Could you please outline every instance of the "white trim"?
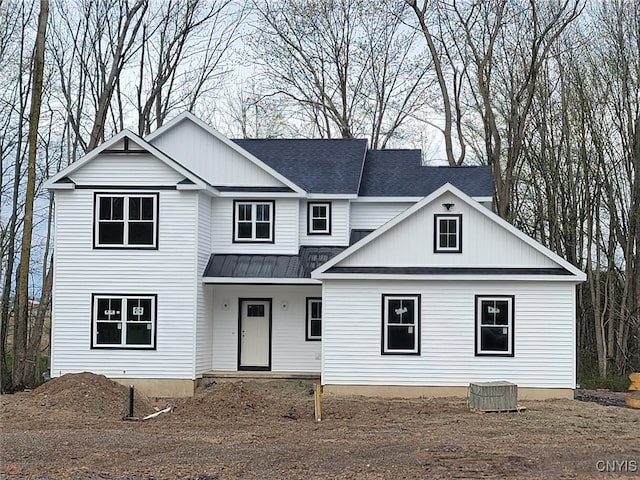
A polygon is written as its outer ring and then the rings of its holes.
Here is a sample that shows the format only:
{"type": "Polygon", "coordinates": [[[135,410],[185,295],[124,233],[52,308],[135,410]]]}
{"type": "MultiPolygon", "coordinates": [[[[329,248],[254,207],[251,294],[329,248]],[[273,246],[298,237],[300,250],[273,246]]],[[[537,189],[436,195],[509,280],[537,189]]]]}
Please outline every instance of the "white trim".
{"type": "MultiPolygon", "coordinates": [[[[383,327],[382,338],[383,338],[382,349],[384,354],[415,354],[419,353],[420,347],[420,336],[421,332],[420,324],[421,312],[419,311],[421,307],[420,294],[411,294],[407,295],[397,294],[383,294],[382,297],[383,304],[382,308],[383,316],[382,329],[383,327]],[[388,342],[389,340],[389,300],[413,301],[413,321],[411,324],[405,323],[393,323],[390,325],[401,326],[413,326],[414,344],[413,349],[397,349],[389,348],[388,342]]],[[[399,314],[402,315],[401,311],[399,314]]]]}
{"type": "MultiPolygon", "coordinates": [[[[424,196],[356,196],[353,199],[354,202],[363,203],[389,203],[418,202],[424,199],[424,196]]],[[[472,199],[478,202],[493,202],[493,197],[489,196],[471,196],[472,199]]]]}
{"type": "Polygon", "coordinates": [[[331,226],[332,218],[332,204],[330,201],[324,202],[317,202],[307,202],[307,235],[330,235],[332,230],[331,226]],[[319,230],[313,229],[313,220],[323,220],[327,223],[325,229],[319,230]],[[324,207],[325,211],[325,216],[314,217],[313,212],[314,207],[324,207]]]}
{"type": "Polygon", "coordinates": [[[273,243],[274,239],[275,223],[274,219],[275,215],[275,201],[250,201],[238,200],[233,203],[234,213],[234,217],[233,241],[239,243],[243,242],[260,243],[273,243]],[[239,213],[240,209],[239,206],[247,205],[251,206],[250,212],[251,218],[248,220],[239,220],[239,213]],[[251,237],[239,237],[240,223],[251,223],[251,237]],[[258,224],[269,224],[269,236],[257,238],[257,228],[258,224]],[[268,220],[257,220],[257,214],[258,206],[268,206],[268,220]]]}
{"type": "MultiPolygon", "coordinates": [[[[435,214],[434,217],[435,221],[434,236],[434,253],[461,253],[462,251],[461,241],[462,237],[461,233],[462,215],[460,214],[435,214]],[[441,228],[441,222],[444,221],[455,221],[455,242],[455,246],[446,246],[444,247],[440,245],[440,236],[442,235],[441,228]]],[[[451,232],[446,232],[447,238],[452,235],[451,232]]]]}
{"type": "MultiPolygon", "coordinates": [[[[514,355],[515,332],[513,331],[514,327],[514,297],[511,295],[476,295],[475,316],[475,336],[475,356],[502,356],[509,357],[514,355]],[[489,324],[485,325],[482,324],[482,315],[481,306],[483,301],[507,301],[507,306],[508,316],[506,325],[489,324]],[[507,351],[497,350],[482,350],[482,328],[507,328],[507,351]]],[[[504,336],[504,329],[502,333],[504,336]]]]}
{"type": "Polygon", "coordinates": [[[44,182],[44,187],[51,190],[60,189],[68,189],[65,183],[59,184],[55,183],[74,172],[93,160],[102,152],[117,143],[124,138],[128,138],[141,147],[154,157],[160,160],[168,166],[190,180],[198,187],[202,189],[208,185],[206,181],[180,164],[140,137],[129,130],[125,129],[119,133],[91,151],[75,162],[57,173],[44,182]]]}
{"type": "Polygon", "coordinates": [[[322,339],[322,321],[323,317],[322,308],[323,302],[321,297],[306,297],[306,315],[305,338],[306,341],[313,341],[322,339]],[[320,335],[312,335],[311,332],[312,330],[311,325],[313,321],[320,321],[321,331],[320,335]],[[311,304],[320,303],[320,318],[314,317],[312,315],[313,309],[311,304]]]}
{"type": "Polygon", "coordinates": [[[339,194],[317,193],[307,193],[306,198],[313,200],[319,200],[317,201],[326,200],[328,201],[333,200],[356,200],[359,198],[357,194],[339,194]]]}
{"type": "Polygon", "coordinates": [[[232,198],[239,198],[243,197],[260,198],[270,199],[277,198],[304,198],[306,197],[302,194],[294,192],[264,192],[242,191],[217,191],[217,196],[221,197],[232,198]]]}
{"type": "Polygon", "coordinates": [[[202,281],[206,284],[283,284],[298,285],[296,284],[305,285],[320,285],[323,283],[319,280],[308,278],[281,278],[259,277],[203,277],[202,281]]]}
{"type": "MultiPolygon", "coordinates": [[[[408,208],[385,224],[336,256],[312,272],[312,278],[331,278],[324,275],[326,271],[365,246],[387,231],[394,227],[408,217],[420,210],[445,193],[451,193],[481,214],[493,221],[530,246],[540,253],[570,272],[572,276],[562,276],[559,280],[578,282],[586,281],[586,275],[580,270],[516,228],[512,225],[449,183],[447,183],[414,205],[408,208]]],[[[523,276],[527,280],[542,280],[547,276],[523,276]]],[[[347,276],[338,274],[337,278],[348,278],[347,276]]],[[[509,280],[515,280],[515,276],[509,276],[509,280]]],[[[409,278],[419,278],[419,276],[409,276],[409,278]]],[[[473,278],[465,276],[465,280],[473,278]]],[[[460,279],[459,275],[454,278],[460,279]]],[[[385,276],[386,279],[392,276],[385,276]]]]}
{"type": "Polygon", "coordinates": [[[159,203],[159,193],[142,193],[102,192],[94,194],[94,249],[100,249],[104,248],[115,249],[136,249],[140,248],[157,249],[158,245],[159,203]],[[153,205],[153,218],[149,220],[140,219],[136,220],[129,219],[130,211],[130,202],[132,198],[151,198],[153,205]],[[100,222],[111,223],[122,223],[123,227],[123,239],[122,243],[100,243],[100,222]],[[129,237],[129,226],[134,223],[152,224],[152,244],[145,244],[131,243],[129,237]],[[113,198],[122,198],[122,219],[117,220],[100,218],[100,199],[105,198],[111,199],[111,204],[113,207],[113,198]]]}
{"type": "Polygon", "coordinates": [[[503,274],[465,275],[457,274],[453,275],[435,274],[430,275],[422,274],[415,275],[411,274],[351,273],[316,273],[321,267],[312,273],[312,278],[320,280],[423,280],[427,281],[431,280],[446,281],[503,281],[507,282],[516,281],[535,281],[558,282],[569,282],[577,284],[583,282],[574,275],[509,275],[503,274]]]}
{"type": "Polygon", "coordinates": [[[156,346],[156,327],[157,315],[156,306],[157,296],[146,294],[92,294],[92,325],[93,333],[91,343],[92,348],[146,349],[154,349],[156,346]],[[128,321],[128,301],[133,300],[150,300],[150,304],[149,321],[128,321]],[[120,320],[98,320],[97,316],[99,300],[115,300],[121,301],[120,320]],[[107,343],[98,343],[98,323],[106,323],[119,324],[120,328],[121,336],[119,344],[107,343]],[[147,325],[147,330],[151,330],[150,340],[150,344],[132,344],[126,343],[127,331],[129,325],[143,325],[147,325]]]}
{"type": "Polygon", "coordinates": [[[186,111],[176,117],[145,137],[145,139],[149,142],[180,123],[185,120],[189,120],[223,143],[272,176],[296,192],[304,195],[306,191],[241,147],[237,144],[226,137],[209,125],[201,120],[190,112],[186,111]]]}

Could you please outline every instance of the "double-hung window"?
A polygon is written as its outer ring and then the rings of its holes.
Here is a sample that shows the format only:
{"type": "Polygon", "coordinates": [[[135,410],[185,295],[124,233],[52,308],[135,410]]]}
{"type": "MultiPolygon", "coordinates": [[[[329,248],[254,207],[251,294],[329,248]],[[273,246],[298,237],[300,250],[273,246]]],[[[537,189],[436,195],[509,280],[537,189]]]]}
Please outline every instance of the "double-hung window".
{"type": "Polygon", "coordinates": [[[322,324],[322,298],[307,298],[306,329],[306,340],[321,340],[322,324]]]}
{"type": "Polygon", "coordinates": [[[97,348],[101,347],[122,348],[155,348],[156,308],[156,295],[132,295],[96,294],[93,297],[92,318],[92,347],[97,348]]]}
{"type": "Polygon", "coordinates": [[[157,248],[158,194],[107,194],[97,193],[95,199],[94,248],[157,248]]]}
{"type": "Polygon", "coordinates": [[[322,203],[316,202],[309,202],[307,214],[308,222],[308,226],[307,230],[309,235],[331,235],[331,202],[326,202],[322,203]]]}
{"type": "Polygon", "coordinates": [[[234,242],[274,242],[274,201],[234,201],[234,231],[233,238],[234,242]]]}
{"type": "Polygon", "coordinates": [[[477,296],[475,297],[476,307],[476,355],[489,355],[510,356],[514,355],[514,296],[477,296]]]}
{"type": "Polygon", "coordinates": [[[382,295],[383,332],[382,349],[382,354],[419,354],[420,350],[420,295],[382,295]]]}
{"type": "Polygon", "coordinates": [[[462,253],[462,215],[458,214],[435,214],[434,237],[434,252],[439,253],[462,253]]]}

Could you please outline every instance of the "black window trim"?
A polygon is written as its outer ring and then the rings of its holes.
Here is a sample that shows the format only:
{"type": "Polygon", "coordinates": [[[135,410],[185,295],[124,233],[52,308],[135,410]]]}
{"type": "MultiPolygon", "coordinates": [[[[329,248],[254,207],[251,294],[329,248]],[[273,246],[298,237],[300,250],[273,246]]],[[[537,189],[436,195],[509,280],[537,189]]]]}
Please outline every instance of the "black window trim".
{"type": "Polygon", "coordinates": [[[421,294],[397,294],[382,294],[381,311],[381,321],[382,325],[381,338],[381,355],[394,355],[417,356],[421,356],[421,294]],[[391,350],[387,349],[387,323],[385,318],[386,304],[387,299],[394,299],[414,299],[416,302],[416,307],[415,311],[416,317],[416,323],[415,327],[416,331],[415,347],[415,351],[395,350],[391,350]]]}
{"type": "MultiPolygon", "coordinates": [[[[92,293],[91,300],[91,311],[90,315],[91,327],[90,336],[90,349],[137,350],[156,351],[157,347],[157,324],[158,298],[158,294],[138,293],[92,293]],[[151,345],[147,346],[122,344],[120,345],[107,344],[103,345],[97,344],[95,337],[97,320],[96,315],[96,303],[98,298],[151,298],[153,307],[152,330],[152,340],[151,345]]],[[[123,319],[123,324],[127,321],[123,319]]]]}
{"type": "MultiPolygon", "coordinates": [[[[159,250],[159,232],[160,228],[159,215],[160,208],[159,201],[159,193],[146,191],[142,192],[138,191],[100,191],[94,192],[93,211],[93,250],[159,250]],[[132,245],[124,244],[120,245],[116,244],[102,245],[98,244],[99,232],[99,197],[111,197],[109,198],[119,197],[125,198],[138,197],[154,198],[154,224],[155,228],[154,235],[154,244],[149,246],[143,245],[132,245]]],[[[125,221],[125,227],[128,225],[125,221]]],[[[123,207],[125,211],[128,209],[123,207]]]]}
{"type": "Polygon", "coordinates": [[[462,214],[434,214],[434,231],[433,235],[434,241],[434,253],[462,253],[462,214]],[[457,248],[453,249],[451,248],[445,248],[439,247],[439,237],[440,223],[439,223],[441,219],[456,219],[458,228],[457,233],[457,239],[458,241],[457,248]]]}
{"type": "Polygon", "coordinates": [[[474,332],[474,336],[475,356],[482,357],[515,357],[515,295],[497,294],[478,294],[474,296],[474,321],[475,325],[474,332]],[[485,352],[481,351],[479,338],[480,330],[480,323],[481,319],[479,305],[482,299],[505,299],[510,301],[510,322],[508,326],[510,328],[508,342],[509,340],[510,351],[502,353],[497,351],[489,351],[485,352]]]}
{"type": "Polygon", "coordinates": [[[316,201],[312,202],[307,202],[307,235],[324,235],[328,236],[332,235],[332,202],[328,201],[316,201]],[[327,231],[314,231],[312,227],[312,215],[311,215],[313,206],[326,206],[327,210],[327,231]]]}
{"type": "Polygon", "coordinates": [[[311,302],[320,302],[321,308],[321,316],[320,321],[322,326],[322,319],[323,315],[322,308],[322,297],[306,297],[306,301],[305,303],[306,307],[305,326],[305,337],[306,341],[321,341],[322,335],[315,337],[311,335],[311,326],[310,324],[312,319],[310,314],[310,310],[311,302]]]}
{"type": "Polygon", "coordinates": [[[232,243],[247,243],[270,244],[275,243],[275,223],[276,219],[275,200],[249,199],[244,199],[242,200],[233,200],[232,221],[232,243]],[[271,216],[270,227],[270,239],[237,239],[237,229],[238,207],[241,204],[270,204],[270,212],[271,216]]]}

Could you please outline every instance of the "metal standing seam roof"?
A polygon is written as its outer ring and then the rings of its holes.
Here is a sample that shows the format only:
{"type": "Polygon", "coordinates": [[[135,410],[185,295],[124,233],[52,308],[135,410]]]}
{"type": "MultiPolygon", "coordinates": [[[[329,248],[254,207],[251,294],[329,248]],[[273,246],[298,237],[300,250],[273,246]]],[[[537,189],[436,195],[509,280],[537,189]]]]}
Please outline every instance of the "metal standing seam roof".
{"type": "Polygon", "coordinates": [[[345,249],[347,247],[300,247],[298,255],[221,254],[212,254],[202,277],[220,277],[239,278],[309,278],[312,271],[345,249]]]}
{"type": "Polygon", "coordinates": [[[235,143],[308,192],[313,193],[340,194],[357,194],[360,186],[360,179],[367,150],[367,139],[233,139],[235,143]]]}
{"type": "Polygon", "coordinates": [[[490,166],[461,166],[457,167],[439,166],[423,166],[420,150],[368,150],[359,191],[359,196],[427,196],[446,183],[450,183],[470,196],[493,197],[493,178],[490,166]]]}

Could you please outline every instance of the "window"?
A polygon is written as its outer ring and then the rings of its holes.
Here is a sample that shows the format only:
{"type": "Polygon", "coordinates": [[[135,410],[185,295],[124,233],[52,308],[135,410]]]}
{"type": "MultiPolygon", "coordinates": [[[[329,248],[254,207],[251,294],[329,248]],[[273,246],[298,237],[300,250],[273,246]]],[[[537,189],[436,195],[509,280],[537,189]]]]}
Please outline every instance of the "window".
{"type": "Polygon", "coordinates": [[[420,309],[420,295],[382,295],[382,301],[383,323],[383,335],[382,354],[419,354],[420,326],[419,327],[420,309]]]}
{"type": "Polygon", "coordinates": [[[514,296],[476,296],[476,355],[494,355],[513,356],[514,320],[513,316],[514,308],[514,296]]]}
{"type": "Polygon", "coordinates": [[[434,240],[434,252],[439,253],[462,253],[462,227],[461,223],[462,215],[457,214],[455,215],[435,215],[434,240]]]}
{"type": "Polygon", "coordinates": [[[321,340],[322,324],[322,298],[307,298],[306,329],[306,340],[321,340]]]}
{"type": "Polygon", "coordinates": [[[274,237],[273,233],[274,227],[273,215],[274,213],[274,201],[251,202],[247,201],[234,201],[234,242],[273,242],[274,237]]]}
{"type": "Polygon", "coordinates": [[[125,195],[95,194],[95,217],[94,248],[157,248],[157,224],[158,194],[137,194],[125,195]]]}
{"type": "Polygon", "coordinates": [[[331,203],[321,203],[309,202],[307,214],[308,222],[308,235],[331,235],[331,203]]]}
{"type": "Polygon", "coordinates": [[[155,348],[156,299],[156,295],[93,295],[92,347],[137,348],[155,348]]]}

